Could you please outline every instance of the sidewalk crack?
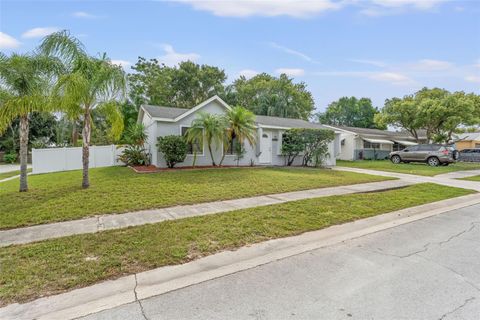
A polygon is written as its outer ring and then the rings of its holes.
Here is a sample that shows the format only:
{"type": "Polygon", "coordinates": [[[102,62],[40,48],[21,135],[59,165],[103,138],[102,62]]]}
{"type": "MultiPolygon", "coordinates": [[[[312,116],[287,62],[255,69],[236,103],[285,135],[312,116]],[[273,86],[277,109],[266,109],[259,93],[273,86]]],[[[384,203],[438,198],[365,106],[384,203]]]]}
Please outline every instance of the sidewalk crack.
{"type": "Polygon", "coordinates": [[[135,286],[133,292],[134,290],[135,301],[138,303],[141,310],[142,316],[143,316],[145,320],[149,320],[147,316],[146,315],[144,308],[141,302],[142,301],[138,299],[137,290],[138,285],[137,274],[134,274],[135,282],[135,286]]]}
{"type": "Polygon", "coordinates": [[[449,315],[454,313],[466,306],[469,303],[474,300],[475,300],[475,297],[471,297],[471,298],[466,299],[463,304],[459,306],[451,311],[444,314],[439,318],[439,320],[443,320],[444,319],[449,315]]]}

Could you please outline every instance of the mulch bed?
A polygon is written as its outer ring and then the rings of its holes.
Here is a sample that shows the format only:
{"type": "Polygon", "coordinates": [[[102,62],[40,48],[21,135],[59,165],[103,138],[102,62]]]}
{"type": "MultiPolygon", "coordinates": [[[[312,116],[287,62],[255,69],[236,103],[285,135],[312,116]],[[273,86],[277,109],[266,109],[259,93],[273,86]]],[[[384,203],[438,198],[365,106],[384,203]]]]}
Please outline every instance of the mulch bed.
{"type": "Polygon", "coordinates": [[[171,168],[160,168],[153,165],[148,165],[150,166],[128,166],[137,173],[153,173],[167,171],[189,170],[208,169],[213,169],[236,168],[261,168],[261,166],[249,166],[251,165],[245,166],[224,166],[226,165],[218,166],[194,166],[196,167],[191,166],[187,166],[171,168]]]}

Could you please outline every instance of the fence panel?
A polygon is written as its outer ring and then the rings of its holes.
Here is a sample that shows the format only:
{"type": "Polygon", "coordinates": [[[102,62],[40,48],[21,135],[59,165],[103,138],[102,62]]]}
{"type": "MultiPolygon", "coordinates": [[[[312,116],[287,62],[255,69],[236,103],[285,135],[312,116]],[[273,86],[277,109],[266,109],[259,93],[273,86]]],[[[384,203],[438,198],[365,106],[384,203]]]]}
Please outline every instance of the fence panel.
{"type": "MultiPolygon", "coordinates": [[[[82,168],[82,147],[70,147],[68,148],[58,148],[36,149],[32,149],[32,174],[64,171],[73,170],[77,170],[82,168]]],[[[106,146],[90,146],[89,165],[90,168],[115,166],[124,164],[117,160],[124,148],[113,145],[106,146]]]]}

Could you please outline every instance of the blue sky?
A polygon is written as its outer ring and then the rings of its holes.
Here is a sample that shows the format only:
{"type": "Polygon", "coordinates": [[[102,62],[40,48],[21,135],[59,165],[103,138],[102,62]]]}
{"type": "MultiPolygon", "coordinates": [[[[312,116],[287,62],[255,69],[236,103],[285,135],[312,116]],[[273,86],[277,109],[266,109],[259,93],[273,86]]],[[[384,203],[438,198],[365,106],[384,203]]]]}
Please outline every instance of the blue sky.
{"type": "Polygon", "coordinates": [[[306,82],[315,99],[317,110],[324,110],[328,103],[343,96],[371,97],[376,106],[383,106],[384,99],[412,93],[424,86],[480,93],[480,1],[414,0],[332,0],[306,1],[298,0],[202,1],[198,0],[154,1],[0,1],[0,50],[7,54],[13,51],[25,52],[33,49],[44,35],[59,29],[68,29],[84,43],[91,54],[105,52],[117,63],[122,63],[128,72],[139,56],[157,58],[170,65],[186,59],[221,67],[227,72],[230,82],[240,74],[251,76],[259,71],[274,74],[285,72],[298,81],[306,82]]]}

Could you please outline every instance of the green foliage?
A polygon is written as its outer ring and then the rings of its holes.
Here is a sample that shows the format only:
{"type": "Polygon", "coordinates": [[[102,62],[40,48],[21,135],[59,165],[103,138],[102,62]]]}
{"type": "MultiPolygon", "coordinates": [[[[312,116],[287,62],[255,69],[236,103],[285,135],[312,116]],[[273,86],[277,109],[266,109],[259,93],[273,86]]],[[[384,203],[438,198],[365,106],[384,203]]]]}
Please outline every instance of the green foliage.
{"type": "Polygon", "coordinates": [[[224,89],[224,83],[227,77],[224,71],[216,67],[207,65],[199,65],[189,61],[181,62],[178,66],[170,67],[159,63],[157,59],[151,59],[147,61],[144,57],[139,57],[137,64],[131,68],[136,72],[129,75],[130,97],[134,104],[138,106],[145,103],[149,104],[176,107],[185,108],[191,108],[214,95],[223,95],[224,89]]]}
{"type": "Polygon", "coordinates": [[[307,89],[306,83],[293,83],[293,80],[283,73],[278,78],[264,73],[247,80],[243,75],[232,84],[228,86],[225,98],[228,103],[232,105],[241,105],[258,115],[275,116],[289,118],[298,118],[308,120],[314,108],[314,103],[312,95],[307,89]]]}
{"type": "Polygon", "coordinates": [[[132,166],[146,166],[150,164],[150,156],[144,148],[143,146],[135,145],[128,145],[119,157],[119,160],[127,165],[132,166]]]}
{"type": "Polygon", "coordinates": [[[162,152],[167,165],[170,168],[174,168],[175,164],[183,162],[186,158],[188,146],[186,142],[184,137],[176,135],[168,135],[170,136],[158,137],[157,142],[157,146],[160,152],[162,152]]]}
{"type": "Polygon", "coordinates": [[[371,100],[368,98],[357,99],[356,97],[342,97],[337,101],[330,103],[325,112],[317,114],[320,123],[338,126],[344,126],[366,128],[371,128],[386,129],[386,126],[379,126],[375,124],[374,119],[375,114],[379,112],[377,108],[373,107],[371,100]]]}
{"type": "Polygon", "coordinates": [[[459,127],[480,124],[480,96],[473,94],[466,94],[463,92],[457,92],[451,93],[447,90],[436,88],[430,89],[424,88],[414,94],[403,97],[402,99],[398,98],[387,99],[384,107],[379,114],[375,115],[375,122],[379,125],[390,125],[403,128],[409,132],[418,140],[418,133],[420,129],[426,129],[428,141],[447,142],[452,141],[452,135],[459,127]]]}
{"type": "Polygon", "coordinates": [[[143,146],[148,137],[146,130],[144,125],[140,123],[134,123],[129,126],[125,132],[125,139],[126,143],[133,145],[136,145],[143,146]]]}
{"type": "Polygon", "coordinates": [[[284,132],[282,138],[282,155],[286,156],[286,161],[288,166],[292,165],[295,158],[301,154],[303,154],[302,165],[307,166],[311,165],[316,166],[320,166],[328,154],[328,145],[334,138],[334,133],[332,130],[322,129],[291,129],[284,132]]]}
{"type": "Polygon", "coordinates": [[[203,112],[199,112],[197,118],[193,120],[191,126],[188,130],[187,135],[187,142],[191,143],[195,141],[200,141],[203,145],[203,138],[205,138],[211,158],[213,167],[217,165],[216,164],[213,154],[212,148],[214,144],[218,147],[224,140],[227,129],[227,124],[224,117],[217,115],[203,112]]]}
{"type": "Polygon", "coordinates": [[[5,153],[3,157],[3,161],[9,164],[12,164],[16,162],[17,160],[17,154],[15,153],[5,153]]]}
{"type": "Polygon", "coordinates": [[[239,161],[243,158],[246,153],[246,150],[243,144],[237,141],[234,141],[233,149],[234,151],[235,156],[234,161],[236,161],[238,167],[239,164],[239,161]]]}

